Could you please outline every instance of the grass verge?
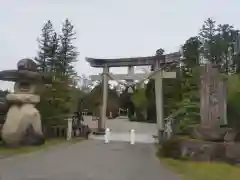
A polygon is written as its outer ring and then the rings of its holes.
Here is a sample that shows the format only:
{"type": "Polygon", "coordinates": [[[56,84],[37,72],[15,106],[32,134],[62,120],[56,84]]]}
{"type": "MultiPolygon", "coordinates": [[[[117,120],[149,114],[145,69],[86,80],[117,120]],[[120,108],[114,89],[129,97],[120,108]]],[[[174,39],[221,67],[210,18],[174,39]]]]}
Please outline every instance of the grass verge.
{"type": "Polygon", "coordinates": [[[26,153],[43,149],[57,145],[63,143],[70,143],[70,144],[79,142],[83,140],[82,138],[73,138],[73,139],[69,141],[65,141],[67,140],[63,138],[54,138],[56,139],[52,139],[46,140],[45,144],[44,144],[40,146],[24,146],[16,148],[9,148],[5,146],[0,146],[0,158],[3,158],[18,154],[25,153],[26,153]]]}
{"type": "Polygon", "coordinates": [[[182,180],[240,180],[240,167],[236,166],[232,166],[227,164],[214,162],[194,162],[177,160],[173,159],[161,158],[161,162],[163,162],[172,170],[180,174],[182,178],[182,180]]]}

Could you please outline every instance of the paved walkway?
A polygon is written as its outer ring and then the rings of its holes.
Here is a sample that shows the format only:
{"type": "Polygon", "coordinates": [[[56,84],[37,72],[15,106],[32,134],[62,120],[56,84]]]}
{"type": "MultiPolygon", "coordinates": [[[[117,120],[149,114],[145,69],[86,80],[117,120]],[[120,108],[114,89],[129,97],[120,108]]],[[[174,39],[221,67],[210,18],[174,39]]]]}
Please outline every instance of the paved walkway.
{"type": "Polygon", "coordinates": [[[0,160],[0,179],[3,180],[148,180],[178,180],[178,177],[163,167],[155,156],[154,148],[152,144],[142,144],[140,143],[133,145],[123,142],[113,142],[109,144],[104,144],[103,141],[93,140],[89,140],[68,146],[65,144],[36,152],[31,153],[0,160]]]}
{"type": "MultiPolygon", "coordinates": [[[[106,121],[106,127],[111,129],[110,138],[110,140],[115,141],[120,141],[129,142],[130,140],[130,130],[134,128],[135,132],[136,142],[149,143],[154,143],[156,140],[152,136],[157,134],[157,125],[153,123],[147,123],[131,122],[126,118],[117,118],[115,119],[111,119],[106,121]]],[[[85,123],[86,123],[92,128],[96,128],[97,126],[97,121],[92,121],[92,117],[88,116],[86,117],[85,118],[85,123]]],[[[102,136],[92,136],[89,138],[93,139],[97,139],[102,140],[105,138],[102,136]]]]}

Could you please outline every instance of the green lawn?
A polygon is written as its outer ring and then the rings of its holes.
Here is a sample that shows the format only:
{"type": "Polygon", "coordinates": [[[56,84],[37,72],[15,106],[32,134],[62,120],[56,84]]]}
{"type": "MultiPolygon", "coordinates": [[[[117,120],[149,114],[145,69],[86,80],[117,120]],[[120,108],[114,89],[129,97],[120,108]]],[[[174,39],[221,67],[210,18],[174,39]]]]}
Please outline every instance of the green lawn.
{"type": "Polygon", "coordinates": [[[219,163],[211,163],[203,162],[205,163],[199,162],[195,162],[183,161],[171,159],[161,158],[161,162],[163,162],[172,170],[182,175],[182,180],[240,180],[240,167],[228,165],[229,164],[219,163]]]}
{"type": "Polygon", "coordinates": [[[17,148],[9,148],[4,146],[0,146],[0,158],[4,158],[4,157],[13,155],[22,153],[26,153],[43,149],[56,145],[63,143],[70,143],[70,144],[78,142],[84,139],[80,138],[73,138],[72,140],[68,141],[66,139],[60,138],[55,138],[57,139],[52,139],[46,140],[45,144],[44,144],[40,146],[25,146],[17,148]]]}

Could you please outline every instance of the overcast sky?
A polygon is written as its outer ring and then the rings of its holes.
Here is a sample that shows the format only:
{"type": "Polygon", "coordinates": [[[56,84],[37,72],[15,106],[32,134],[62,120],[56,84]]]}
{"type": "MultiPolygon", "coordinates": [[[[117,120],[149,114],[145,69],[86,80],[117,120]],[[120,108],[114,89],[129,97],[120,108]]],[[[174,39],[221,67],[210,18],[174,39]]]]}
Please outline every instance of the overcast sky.
{"type": "MultiPolygon", "coordinates": [[[[80,53],[79,60],[76,66],[77,73],[87,75],[99,73],[100,69],[90,68],[87,62],[85,62],[85,57],[104,57],[108,58],[115,57],[144,56],[154,55],[157,48],[164,48],[167,52],[178,51],[180,46],[188,38],[197,34],[203,23],[208,17],[212,17],[219,23],[229,23],[240,29],[240,0],[142,0],[0,0],[0,20],[1,24],[0,33],[0,52],[1,63],[0,70],[16,68],[16,63],[19,59],[27,57],[35,57],[38,46],[36,40],[40,34],[43,24],[48,20],[52,21],[57,32],[61,30],[61,25],[65,18],[69,18],[72,22],[76,29],[77,37],[75,43],[80,53]]],[[[126,72],[126,69],[119,69],[117,73],[126,72]]],[[[2,82],[0,86],[5,86],[2,82]]]]}

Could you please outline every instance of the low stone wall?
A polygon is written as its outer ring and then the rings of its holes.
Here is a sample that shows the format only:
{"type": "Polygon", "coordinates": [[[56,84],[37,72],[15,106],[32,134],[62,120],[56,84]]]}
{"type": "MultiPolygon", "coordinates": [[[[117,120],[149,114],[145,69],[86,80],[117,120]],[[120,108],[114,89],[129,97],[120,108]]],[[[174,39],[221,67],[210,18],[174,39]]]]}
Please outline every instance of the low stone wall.
{"type": "Polygon", "coordinates": [[[226,153],[225,151],[226,155],[225,153],[228,162],[233,163],[240,163],[240,143],[235,143],[229,142],[231,143],[226,143],[225,147],[226,149],[226,153]]]}
{"type": "Polygon", "coordinates": [[[180,153],[182,158],[197,161],[220,161],[225,160],[225,153],[226,155],[225,148],[225,144],[223,143],[215,142],[211,142],[192,140],[181,140],[180,143],[180,153]]]}
{"type": "Polygon", "coordinates": [[[240,142],[221,142],[199,141],[201,140],[178,138],[180,139],[175,139],[169,140],[169,141],[162,144],[162,156],[177,158],[185,160],[196,161],[217,161],[226,162],[232,164],[236,164],[240,163],[240,142]]]}
{"type": "Polygon", "coordinates": [[[181,140],[180,143],[181,158],[189,159],[195,161],[222,161],[235,164],[240,162],[240,143],[238,142],[209,142],[205,141],[189,140],[181,140]]]}
{"type": "MultiPolygon", "coordinates": [[[[67,133],[68,129],[66,126],[52,126],[48,127],[45,127],[43,131],[46,137],[49,138],[65,138],[67,137],[67,133]]],[[[79,129],[79,133],[77,133],[77,129],[73,129],[72,132],[72,137],[87,137],[88,133],[91,133],[89,132],[82,132],[82,134],[79,128],[78,129],[79,129]]],[[[86,130],[88,129],[83,129],[83,131],[86,130]]]]}
{"type": "Polygon", "coordinates": [[[63,137],[67,137],[67,127],[65,126],[51,126],[50,127],[46,127],[42,128],[44,129],[43,131],[46,137],[49,138],[63,137]]]}

